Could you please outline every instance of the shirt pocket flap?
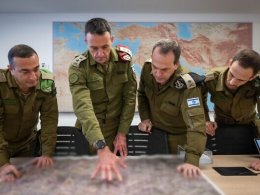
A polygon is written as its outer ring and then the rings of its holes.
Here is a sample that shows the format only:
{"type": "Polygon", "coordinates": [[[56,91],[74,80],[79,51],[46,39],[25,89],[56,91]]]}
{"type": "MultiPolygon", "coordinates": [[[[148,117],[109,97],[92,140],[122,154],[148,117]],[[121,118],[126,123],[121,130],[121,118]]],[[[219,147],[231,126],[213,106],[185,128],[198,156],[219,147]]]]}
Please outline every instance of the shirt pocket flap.
{"type": "Polygon", "coordinates": [[[119,74],[115,76],[113,80],[113,84],[117,85],[120,84],[124,83],[128,81],[128,76],[125,74],[119,74]]]}
{"type": "Polygon", "coordinates": [[[193,108],[188,110],[188,115],[191,117],[201,115],[205,114],[204,113],[204,109],[200,107],[196,107],[198,108],[193,108]]]}
{"type": "Polygon", "coordinates": [[[176,106],[169,102],[166,102],[162,104],[160,108],[161,111],[166,113],[172,116],[176,116],[179,115],[180,109],[180,108],[176,106]]]}
{"type": "Polygon", "coordinates": [[[98,78],[96,79],[90,80],[87,82],[87,86],[89,89],[94,91],[95,90],[103,89],[104,87],[103,80],[102,78],[98,78]]]}

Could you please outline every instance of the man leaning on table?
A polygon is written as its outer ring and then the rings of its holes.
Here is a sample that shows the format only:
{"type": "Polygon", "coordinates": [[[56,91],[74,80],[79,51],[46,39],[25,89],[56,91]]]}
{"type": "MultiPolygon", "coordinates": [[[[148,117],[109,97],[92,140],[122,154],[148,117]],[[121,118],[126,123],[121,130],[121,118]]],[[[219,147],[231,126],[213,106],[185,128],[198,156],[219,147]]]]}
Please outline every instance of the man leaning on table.
{"type": "Polygon", "coordinates": [[[151,60],[145,62],[142,70],[138,92],[138,105],[141,121],[138,128],[142,131],[152,133],[152,126],[162,129],[168,133],[168,143],[170,153],[177,153],[177,145],[184,145],[186,153],[185,158],[185,163],[178,166],[177,170],[187,177],[195,177],[200,173],[199,164],[199,160],[204,150],[206,141],[205,126],[205,116],[202,101],[201,89],[192,77],[193,73],[189,74],[183,74],[184,72],[179,64],[179,60],[181,51],[180,47],[176,41],[168,40],[159,40],[154,46],[152,50],[151,60]]]}
{"type": "Polygon", "coordinates": [[[40,113],[41,125],[41,133],[39,138],[41,143],[41,156],[36,158],[32,163],[39,167],[45,167],[53,165],[52,157],[56,142],[56,132],[58,120],[58,111],[55,86],[54,81],[50,72],[45,70],[40,70],[38,55],[34,49],[26,45],[21,44],[13,47],[9,50],[8,55],[9,64],[7,69],[0,69],[0,167],[0,174],[1,180],[9,181],[13,181],[21,176],[20,172],[15,166],[10,163],[10,158],[15,157],[33,156],[35,152],[36,134],[38,119],[40,113]]]}
{"type": "Polygon", "coordinates": [[[74,111],[77,117],[77,127],[82,129],[83,132],[90,144],[90,149],[89,154],[98,154],[98,162],[95,170],[92,176],[93,179],[100,173],[103,179],[110,181],[114,174],[119,180],[123,180],[118,166],[124,164],[123,158],[127,155],[126,135],[128,131],[135,112],[136,92],[137,86],[135,76],[132,67],[132,62],[131,53],[128,48],[121,46],[114,48],[112,45],[114,38],[111,34],[111,28],[108,22],[102,18],[93,18],[86,22],[85,29],[85,40],[88,46],[88,51],[75,57],[69,69],[69,80],[73,103],[74,111]],[[121,155],[121,159],[116,155],[117,151],[121,155]]]}
{"type": "MultiPolygon", "coordinates": [[[[217,154],[253,154],[257,152],[253,139],[260,136],[260,122],[259,115],[256,111],[256,106],[259,113],[260,110],[260,77],[259,73],[260,69],[260,57],[258,53],[251,49],[243,49],[236,54],[229,62],[228,66],[215,68],[209,71],[206,75],[205,83],[206,85],[206,90],[211,94],[211,100],[214,104],[215,122],[209,120],[209,116],[207,114],[206,131],[209,137],[216,136],[217,154]]],[[[208,100],[205,92],[204,98],[204,102],[208,100]]],[[[209,112],[205,102],[205,112],[209,112]]]]}

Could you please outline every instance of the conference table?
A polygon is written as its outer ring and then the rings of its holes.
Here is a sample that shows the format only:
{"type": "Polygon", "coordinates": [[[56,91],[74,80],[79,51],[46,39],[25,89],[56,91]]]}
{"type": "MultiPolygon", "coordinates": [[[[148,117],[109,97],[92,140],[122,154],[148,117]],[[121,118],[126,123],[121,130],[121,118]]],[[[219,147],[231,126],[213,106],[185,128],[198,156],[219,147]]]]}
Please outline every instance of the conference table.
{"type": "Polygon", "coordinates": [[[53,194],[68,195],[73,194],[77,195],[86,194],[103,194],[107,195],[122,194],[130,195],[177,194],[197,195],[238,194],[260,194],[260,179],[259,175],[253,176],[222,176],[213,169],[212,166],[243,166],[247,167],[256,157],[256,156],[216,155],[213,156],[213,164],[205,164],[201,165],[202,172],[201,176],[195,179],[188,179],[177,173],[176,168],[182,161],[178,156],[170,155],[157,155],[153,156],[131,156],[126,159],[127,168],[121,170],[124,179],[121,183],[115,180],[111,182],[104,182],[99,177],[94,180],[89,179],[96,165],[97,158],[88,156],[66,157],[55,157],[55,163],[54,167],[45,169],[38,169],[31,165],[31,158],[20,158],[12,159],[13,163],[17,165],[24,175],[13,183],[8,183],[0,182],[0,194],[39,195],[53,194]]]}
{"type": "Polygon", "coordinates": [[[205,176],[216,186],[225,194],[230,195],[259,195],[260,193],[260,175],[250,176],[223,176],[216,172],[212,167],[246,167],[256,173],[260,173],[260,171],[253,171],[253,170],[249,168],[250,163],[260,157],[256,155],[214,155],[213,158],[213,164],[212,164],[201,166],[202,171],[205,176]]]}

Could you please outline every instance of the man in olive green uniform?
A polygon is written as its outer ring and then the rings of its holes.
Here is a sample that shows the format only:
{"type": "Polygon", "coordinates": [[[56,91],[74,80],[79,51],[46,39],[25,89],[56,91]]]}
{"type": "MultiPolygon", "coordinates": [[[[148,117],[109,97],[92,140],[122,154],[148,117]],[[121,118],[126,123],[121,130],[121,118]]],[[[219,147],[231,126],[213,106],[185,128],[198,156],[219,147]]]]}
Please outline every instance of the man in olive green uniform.
{"type": "Polygon", "coordinates": [[[37,53],[30,47],[26,45],[15,45],[8,53],[9,64],[8,69],[1,69],[0,72],[0,151],[0,176],[4,178],[7,181],[11,181],[20,176],[19,172],[9,161],[11,157],[28,156],[33,156],[35,143],[37,126],[39,114],[40,114],[41,124],[41,131],[40,140],[42,153],[40,157],[35,159],[34,164],[39,167],[45,167],[53,164],[52,157],[56,142],[56,133],[58,118],[58,114],[55,85],[51,73],[47,71],[39,71],[39,59],[37,53]]]}
{"type": "MultiPolygon", "coordinates": [[[[258,74],[260,69],[260,58],[258,53],[250,49],[244,49],[237,53],[230,61],[228,67],[219,67],[213,69],[206,74],[206,86],[208,91],[211,95],[211,100],[214,104],[215,118],[215,122],[210,122],[209,116],[207,116],[206,131],[210,136],[216,136],[216,154],[248,154],[257,152],[256,148],[254,144],[253,138],[260,135],[260,124],[259,115],[256,114],[256,104],[259,112],[260,110],[260,78],[258,74]]],[[[205,95],[204,101],[205,103],[207,98],[205,95]]],[[[206,112],[208,112],[207,106],[205,106],[206,112]]]]}
{"type": "Polygon", "coordinates": [[[168,139],[169,151],[172,153],[177,153],[177,145],[184,146],[186,152],[184,165],[179,166],[177,170],[189,177],[195,177],[199,172],[199,159],[204,151],[206,141],[205,130],[205,118],[201,94],[201,89],[197,87],[195,81],[187,74],[181,75],[183,72],[179,62],[180,54],[181,52],[177,42],[169,40],[161,40],[154,45],[152,53],[151,60],[145,63],[142,70],[138,92],[138,107],[142,123],[139,124],[139,130],[151,133],[152,126],[162,129],[168,133],[168,139]],[[187,83],[187,88],[183,87],[181,80],[187,83]]]}
{"type": "Polygon", "coordinates": [[[122,157],[127,155],[126,135],[127,134],[135,112],[136,90],[137,89],[135,75],[132,69],[131,51],[127,47],[119,46],[112,49],[112,43],[114,38],[111,34],[111,29],[107,21],[101,18],[93,18],[86,23],[85,28],[86,42],[88,45],[89,50],[75,58],[72,63],[69,69],[69,78],[70,88],[73,99],[73,107],[78,120],[77,124],[81,124],[82,130],[90,144],[90,149],[97,150],[100,158],[100,162],[104,162],[106,166],[111,164],[114,168],[113,159],[117,159],[115,155],[118,151],[122,157]],[[106,156],[112,155],[108,163],[102,160],[101,151],[105,151],[106,156]],[[114,151],[113,156],[110,151],[114,151]]]}

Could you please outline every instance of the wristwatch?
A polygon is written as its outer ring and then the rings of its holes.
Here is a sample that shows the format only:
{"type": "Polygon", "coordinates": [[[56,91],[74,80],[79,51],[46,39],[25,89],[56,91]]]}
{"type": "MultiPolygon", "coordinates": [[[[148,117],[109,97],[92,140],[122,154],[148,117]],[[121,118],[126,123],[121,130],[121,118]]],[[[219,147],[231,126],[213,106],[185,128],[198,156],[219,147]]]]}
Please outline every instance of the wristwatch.
{"type": "Polygon", "coordinates": [[[93,144],[95,149],[97,150],[102,149],[106,146],[106,144],[105,140],[98,140],[93,144]]]}

